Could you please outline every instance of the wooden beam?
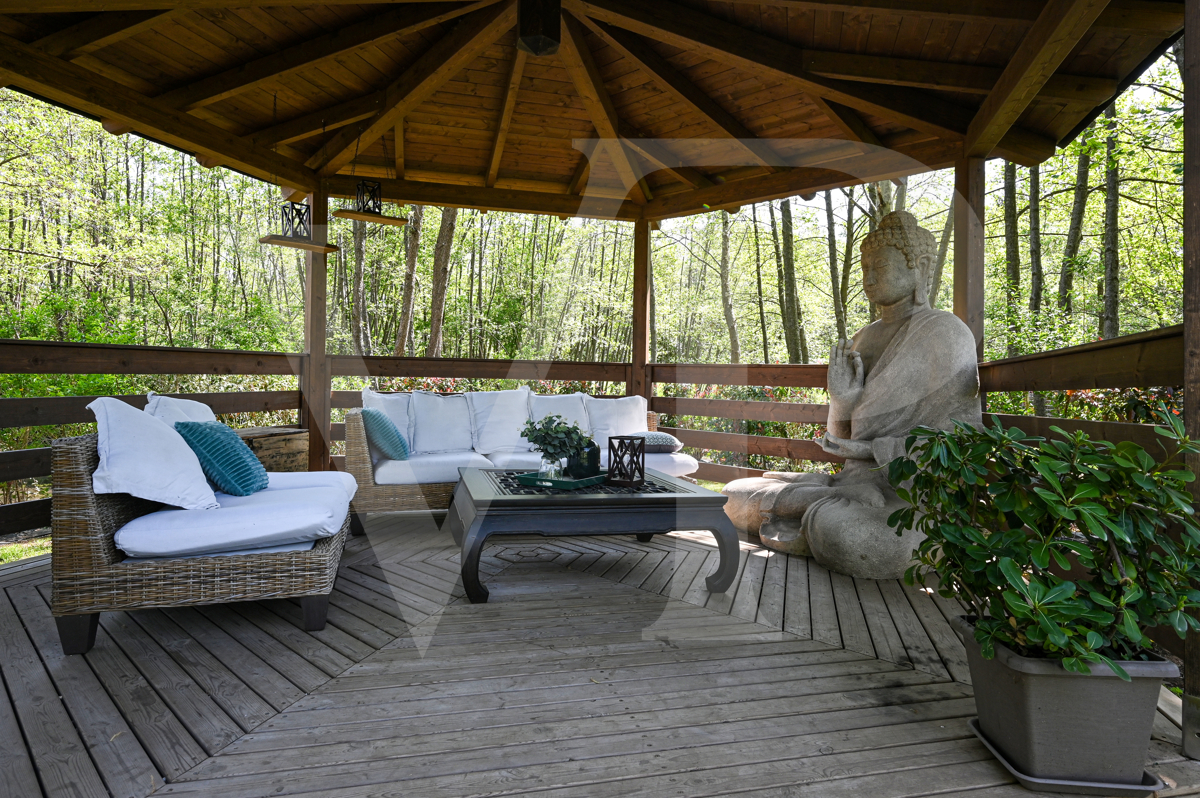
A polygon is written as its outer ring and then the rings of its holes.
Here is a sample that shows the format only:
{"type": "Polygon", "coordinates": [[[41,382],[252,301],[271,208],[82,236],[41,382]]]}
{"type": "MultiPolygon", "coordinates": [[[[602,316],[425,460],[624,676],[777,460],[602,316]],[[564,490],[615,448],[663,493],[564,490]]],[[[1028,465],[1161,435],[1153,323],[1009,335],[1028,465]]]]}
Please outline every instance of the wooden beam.
{"type": "MultiPolygon", "coordinates": [[[[358,6],[362,4],[362,0],[235,0],[131,0],[0,0],[0,14],[65,13],[93,12],[99,9],[114,11],[147,10],[187,10],[238,8],[336,6],[358,6]]],[[[389,4],[425,2],[430,0],[389,0],[389,4]]],[[[431,0],[435,2],[452,2],[455,0],[431,0]]]]}
{"type": "Polygon", "coordinates": [[[598,138],[608,140],[606,147],[622,183],[635,202],[642,203],[648,201],[639,183],[643,176],[619,140],[620,120],[585,39],[582,26],[574,16],[563,14],[562,41],[558,55],[564,66],[594,125],[598,138]]]}
{"type": "Polygon", "coordinates": [[[170,11],[127,11],[100,13],[35,41],[33,45],[47,54],[70,60],[92,53],[161,24],[179,13],[170,11]]]}
{"type": "Polygon", "coordinates": [[[486,187],[494,187],[497,179],[501,160],[524,68],[528,55],[525,51],[516,48],[505,91],[504,101],[498,121],[488,168],[486,175],[486,187]]]}
{"type": "MultiPolygon", "coordinates": [[[[91,423],[95,420],[94,414],[86,406],[99,397],[93,396],[70,396],[66,397],[0,398],[0,428],[91,423]]],[[[299,407],[299,391],[262,391],[258,392],[234,392],[175,394],[166,395],[201,402],[210,406],[216,414],[293,411],[299,407]]],[[[147,403],[147,395],[122,395],[114,396],[138,409],[144,409],[147,403]]],[[[299,362],[299,355],[293,357],[299,362]]]]}
{"type": "Polygon", "coordinates": [[[640,219],[634,223],[633,264],[633,301],[631,319],[631,366],[627,394],[650,398],[652,385],[649,380],[650,331],[651,327],[650,271],[652,267],[651,260],[651,235],[648,220],[640,219]]]}
{"type": "Polygon", "coordinates": [[[255,145],[216,126],[169,108],[163,108],[144,95],[81,67],[50,56],[13,38],[0,34],[0,82],[7,82],[64,105],[94,116],[123,122],[138,132],[184,150],[220,158],[225,163],[257,178],[273,183],[284,182],[306,188],[317,186],[318,178],[314,171],[290,159],[255,145]]]}
{"type": "Polygon", "coordinates": [[[393,153],[394,167],[394,177],[399,180],[403,180],[405,176],[405,126],[404,119],[402,118],[396,121],[393,134],[394,138],[394,149],[393,153]]]}
{"type": "MultiPolygon", "coordinates": [[[[385,200],[398,203],[449,206],[488,211],[505,211],[562,216],[577,216],[583,201],[579,196],[512,189],[424,182],[413,180],[393,180],[384,178],[379,180],[385,200]]],[[[358,177],[340,175],[325,179],[332,197],[355,197],[358,177]]],[[[610,218],[632,222],[641,216],[640,206],[626,200],[617,206],[614,215],[596,218],[610,218]]]]}
{"type": "Polygon", "coordinates": [[[953,280],[953,312],[972,330],[977,346],[977,357],[982,358],[984,338],[984,313],[985,295],[984,291],[985,261],[983,227],[985,216],[985,160],[978,158],[963,158],[955,163],[955,193],[952,201],[955,233],[953,280]]]}
{"type": "MultiPolygon", "coordinates": [[[[332,376],[423,377],[458,377],[536,380],[625,382],[628,363],[592,362],[432,358],[331,356],[331,372],[332,376]]],[[[343,404],[349,398],[345,392],[337,392],[340,398],[339,406],[361,406],[361,402],[349,405],[343,404]]]]}
{"type": "Polygon", "coordinates": [[[882,146],[880,140],[859,115],[852,109],[816,95],[810,95],[809,99],[851,140],[860,142],[874,146],[882,146]]]}
{"type": "Polygon", "coordinates": [[[1109,0],[1049,0],[970,123],[965,140],[965,152],[968,157],[988,157],[1015,123],[1044,85],[1092,26],[1095,20],[1108,4],[1109,0]]]}
{"type": "Polygon", "coordinates": [[[36,529],[50,526],[51,521],[52,499],[47,498],[21,502],[0,506],[0,535],[5,535],[32,529],[36,529]]]}
{"type": "Polygon", "coordinates": [[[666,171],[679,181],[692,188],[703,188],[713,186],[714,182],[696,168],[685,165],[679,157],[671,152],[661,141],[644,135],[627,122],[621,120],[618,131],[622,142],[657,168],[666,171]]]}
{"type": "MultiPolygon", "coordinates": [[[[328,471],[330,450],[329,436],[331,379],[326,345],[327,333],[327,255],[323,252],[310,251],[306,255],[304,303],[305,319],[304,329],[305,349],[304,367],[300,381],[301,402],[300,411],[300,426],[308,431],[310,471],[328,471]]],[[[323,187],[308,197],[312,221],[312,239],[315,245],[326,244],[328,240],[328,196],[323,187]]]]}
{"type": "Polygon", "coordinates": [[[453,29],[434,44],[385,89],[381,108],[369,119],[342,129],[327,142],[306,162],[306,166],[317,170],[324,176],[334,175],[353,160],[357,152],[373,143],[387,130],[473,61],[484,49],[515,24],[516,8],[514,0],[505,0],[460,19],[453,29]]]}
{"type": "Polygon", "coordinates": [[[246,136],[248,140],[259,146],[271,147],[277,144],[289,143],[322,133],[340,128],[358,121],[370,118],[381,110],[385,97],[385,91],[378,91],[331,106],[307,113],[293,119],[261,129],[246,136]]]}
{"type": "Polygon", "coordinates": [[[283,49],[165,93],[156,98],[165,105],[183,110],[190,110],[226,99],[293,72],[380,41],[410,34],[438,25],[492,4],[498,0],[479,0],[461,5],[432,2],[397,8],[368,18],[363,21],[283,49]]]}
{"type": "MultiPolygon", "coordinates": [[[[782,81],[799,91],[847,106],[858,112],[882,117],[936,136],[953,140],[964,140],[974,114],[971,109],[957,105],[934,94],[901,86],[879,86],[827,78],[803,69],[805,50],[769,36],[667,0],[644,4],[633,0],[563,0],[572,10],[669,44],[774,80],[782,81]]],[[[1037,163],[1053,154],[1056,144],[1047,137],[1015,128],[1005,139],[1005,156],[1022,163],[1037,163]]]]}
{"type": "Polygon", "coordinates": [[[210,374],[295,375],[299,369],[299,355],[248,351],[104,344],[81,344],[7,339],[0,341],[0,373],[9,374],[210,374]]]}
{"type": "Polygon", "coordinates": [[[634,33],[593,20],[583,15],[579,20],[650,77],[661,89],[705,118],[723,135],[735,140],[745,153],[770,171],[775,172],[779,158],[767,142],[759,140],[754,133],[654,50],[646,40],[634,33]]]}

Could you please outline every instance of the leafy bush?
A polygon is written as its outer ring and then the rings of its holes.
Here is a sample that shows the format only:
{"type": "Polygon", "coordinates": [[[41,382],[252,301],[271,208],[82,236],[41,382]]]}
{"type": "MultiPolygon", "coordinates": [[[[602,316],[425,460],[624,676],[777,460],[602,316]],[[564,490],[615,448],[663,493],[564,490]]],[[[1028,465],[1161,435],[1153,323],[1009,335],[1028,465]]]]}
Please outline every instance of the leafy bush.
{"type": "Polygon", "coordinates": [[[889,464],[889,479],[909,506],[893,513],[888,522],[900,532],[915,527],[926,535],[906,576],[908,584],[922,584],[936,573],[941,595],[968,603],[975,617],[975,634],[985,657],[991,658],[998,642],[1025,656],[1060,659],[1067,671],[1088,672],[1088,663],[1107,663],[1121,678],[1129,678],[1114,660],[1144,659],[1152,643],[1143,630],[1168,624],[1182,637],[1200,623],[1187,613],[1200,606],[1200,528],[1193,517],[1192,498],[1185,488],[1195,477],[1178,462],[1183,454],[1200,451],[1200,444],[1187,439],[1180,418],[1160,407],[1165,460],[1158,462],[1133,442],[1115,444],[1052,428],[1063,440],[1028,437],[1016,429],[1005,430],[993,416],[993,426],[977,429],[959,423],[952,432],[918,427],[907,441],[908,455],[889,464]],[[1084,574],[1075,582],[1064,577],[1071,571],[1084,574]]]}
{"type": "Polygon", "coordinates": [[[568,424],[560,415],[548,415],[538,422],[527,421],[521,433],[547,459],[556,461],[581,456],[592,441],[575,423],[568,424]]]}

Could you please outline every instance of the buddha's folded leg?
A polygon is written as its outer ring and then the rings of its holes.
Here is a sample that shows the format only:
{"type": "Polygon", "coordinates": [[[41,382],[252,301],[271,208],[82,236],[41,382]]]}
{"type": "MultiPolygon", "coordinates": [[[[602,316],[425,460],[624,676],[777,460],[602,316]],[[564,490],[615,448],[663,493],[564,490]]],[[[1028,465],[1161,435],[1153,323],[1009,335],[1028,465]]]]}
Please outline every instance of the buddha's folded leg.
{"type": "Polygon", "coordinates": [[[924,536],[916,530],[909,530],[899,536],[886,522],[891,513],[907,505],[893,494],[880,506],[873,506],[842,496],[828,496],[812,504],[804,515],[802,529],[812,555],[817,562],[826,568],[854,577],[874,579],[900,579],[912,562],[913,552],[924,536]]]}
{"type": "MultiPolygon", "coordinates": [[[[831,476],[824,474],[782,474],[782,476],[795,477],[804,479],[789,480],[777,479],[769,476],[739,479],[728,483],[721,492],[729,498],[724,509],[736,528],[749,534],[758,534],[765,513],[774,512],[773,507],[782,492],[792,493],[798,488],[828,486],[831,476]]],[[[807,501],[793,509],[797,521],[802,514],[807,501]]],[[[793,505],[798,496],[786,504],[793,505]]]]}

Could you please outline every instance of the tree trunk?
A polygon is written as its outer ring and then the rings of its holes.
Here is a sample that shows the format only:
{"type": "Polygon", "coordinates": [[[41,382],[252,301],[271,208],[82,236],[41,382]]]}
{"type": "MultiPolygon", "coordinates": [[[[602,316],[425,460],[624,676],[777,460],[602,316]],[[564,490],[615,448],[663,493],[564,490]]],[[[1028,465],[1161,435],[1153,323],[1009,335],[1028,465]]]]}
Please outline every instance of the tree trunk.
{"type": "Polygon", "coordinates": [[[761,251],[759,237],[759,229],[757,221],[757,203],[752,205],[752,220],[755,249],[755,261],[758,305],[763,349],[763,363],[771,363],[770,358],[768,336],[764,303],[762,276],[761,251]]]}
{"type": "Polygon", "coordinates": [[[394,354],[399,357],[411,352],[410,341],[413,324],[415,281],[415,273],[419,255],[420,237],[425,207],[417,204],[410,212],[405,230],[405,274],[403,283],[401,305],[401,314],[395,339],[394,354]]]}
{"type": "Polygon", "coordinates": [[[938,304],[938,299],[947,256],[950,238],[953,231],[954,217],[954,204],[957,200],[952,195],[950,205],[947,211],[947,218],[943,228],[939,244],[933,278],[929,293],[931,307],[936,308],[938,304]]]}
{"type": "Polygon", "coordinates": [[[365,312],[364,275],[365,221],[353,220],[352,227],[354,265],[351,310],[351,336],[355,355],[364,356],[368,354],[368,348],[364,331],[365,312]]]}
{"type": "Polygon", "coordinates": [[[1016,164],[1006,160],[1004,168],[1003,197],[1005,249],[1006,253],[1006,271],[1005,304],[1008,332],[1008,356],[1015,356],[1018,352],[1016,340],[1018,328],[1016,304],[1020,283],[1021,271],[1016,202],[1016,164]]]}
{"type": "Polygon", "coordinates": [[[789,363],[801,362],[803,355],[799,341],[799,325],[798,302],[795,278],[794,237],[790,199],[784,199],[781,204],[781,228],[780,233],[782,240],[782,286],[784,301],[784,324],[785,336],[788,342],[789,363]]]}
{"type": "Polygon", "coordinates": [[[438,237],[435,245],[433,261],[433,277],[431,291],[430,331],[425,357],[441,357],[445,300],[447,291],[450,261],[458,209],[451,207],[442,209],[442,218],[438,237]]]}
{"type": "Polygon", "coordinates": [[[850,276],[854,252],[853,247],[855,239],[854,224],[854,187],[850,186],[845,192],[847,198],[846,241],[843,253],[843,261],[841,275],[839,305],[842,309],[843,321],[848,327],[847,315],[850,287],[850,276]]]}
{"type": "Polygon", "coordinates": [[[906,210],[906,201],[908,182],[908,177],[902,177],[898,179],[898,184],[896,187],[894,203],[894,209],[898,211],[902,211],[906,210]]]}
{"type": "Polygon", "coordinates": [[[730,259],[729,255],[730,223],[730,213],[721,211],[721,252],[720,269],[722,304],[730,342],[730,363],[740,363],[740,345],[734,312],[732,292],[730,282],[730,259]]]}
{"type": "Polygon", "coordinates": [[[1040,228],[1040,166],[1036,165],[1029,168],[1029,230],[1030,286],[1029,309],[1034,314],[1040,313],[1043,298],[1044,282],[1040,228]]]}
{"type": "Polygon", "coordinates": [[[844,311],[841,305],[841,282],[839,274],[838,256],[832,195],[831,190],[825,190],[827,226],[827,236],[829,267],[833,303],[838,337],[838,341],[846,339],[846,325],[844,311]]]}
{"type": "Polygon", "coordinates": [[[1119,291],[1118,225],[1119,221],[1118,167],[1116,145],[1117,126],[1115,102],[1105,112],[1108,134],[1106,141],[1105,204],[1103,241],[1104,251],[1103,306],[1101,315],[1100,336],[1106,339],[1119,336],[1119,317],[1118,313],[1119,291]]]}
{"type": "Polygon", "coordinates": [[[1089,149],[1081,149],[1077,162],[1074,192],[1068,231],[1063,250],[1063,258],[1059,281],[1057,305],[1069,315],[1072,310],[1073,279],[1080,244],[1082,239],[1083,221],[1090,192],[1089,181],[1091,158],[1089,149]]]}

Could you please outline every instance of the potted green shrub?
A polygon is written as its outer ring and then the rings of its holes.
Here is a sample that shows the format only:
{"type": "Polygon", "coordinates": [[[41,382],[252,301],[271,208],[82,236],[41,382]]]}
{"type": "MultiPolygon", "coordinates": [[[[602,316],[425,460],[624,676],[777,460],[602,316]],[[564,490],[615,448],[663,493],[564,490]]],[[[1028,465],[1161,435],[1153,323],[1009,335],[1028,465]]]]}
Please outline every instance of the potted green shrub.
{"type": "MultiPolygon", "coordinates": [[[[538,421],[527,421],[521,433],[536,450],[542,453],[544,463],[555,466],[566,460],[566,475],[574,479],[599,475],[599,450],[593,440],[585,434],[577,424],[567,423],[560,415],[549,415],[538,421]]],[[[557,478],[557,474],[550,477],[557,478]]]]}
{"type": "Polygon", "coordinates": [[[1157,779],[1142,772],[1162,678],[1179,675],[1174,665],[1153,655],[1145,629],[1169,625],[1181,636],[1200,625],[1188,612],[1200,606],[1200,535],[1187,486],[1195,477],[1180,464],[1183,454],[1200,451],[1185,435],[1180,418],[1159,408],[1165,458],[1160,463],[1133,442],[1113,444],[1053,428],[1062,439],[1045,440],[1002,428],[997,419],[982,429],[958,424],[952,432],[918,427],[907,440],[908,455],[889,464],[889,479],[909,506],[894,513],[888,521],[899,533],[914,527],[925,534],[905,581],[923,586],[935,576],[938,593],[967,605],[970,615],[955,624],[966,645],[978,712],[978,733],[1027,787],[1065,791],[1071,783],[1111,789],[1121,784],[1145,795],[1157,779]]]}

